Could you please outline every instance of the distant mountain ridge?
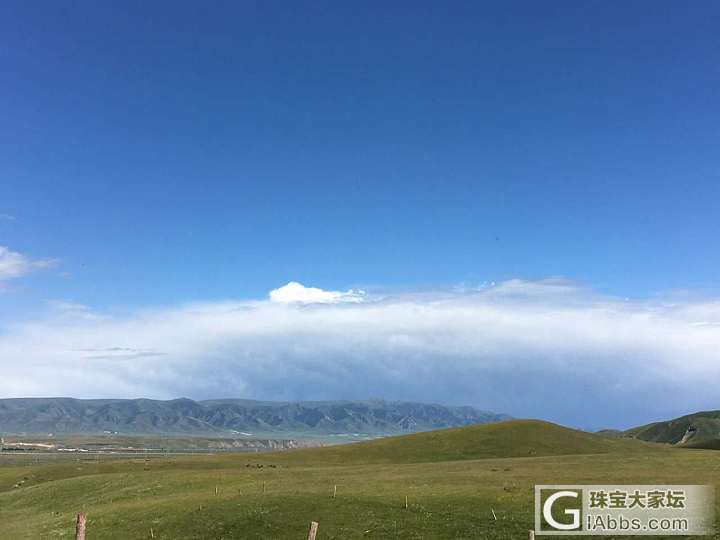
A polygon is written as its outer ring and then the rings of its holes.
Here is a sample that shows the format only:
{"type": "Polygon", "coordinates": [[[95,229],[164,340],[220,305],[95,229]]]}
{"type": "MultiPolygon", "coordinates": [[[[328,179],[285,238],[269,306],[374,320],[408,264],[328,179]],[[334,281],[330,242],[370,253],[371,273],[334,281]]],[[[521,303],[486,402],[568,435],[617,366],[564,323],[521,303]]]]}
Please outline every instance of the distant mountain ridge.
{"type": "Polygon", "coordinates": [[[12,398],[0,400],[0,433],[10,434],[85,433],[115,432],[133,434],[246,434],[344,434],[348,433],[385,434],[398,434],[493,422],[508,419],[507,415],[484,411],[471,407],[456,407],[410,402],[395,402],[379,400],[357,401],[321,401],[275,402],[234,399],[195,401],[185,398],[165,401],[145,399],[12,398]]]}

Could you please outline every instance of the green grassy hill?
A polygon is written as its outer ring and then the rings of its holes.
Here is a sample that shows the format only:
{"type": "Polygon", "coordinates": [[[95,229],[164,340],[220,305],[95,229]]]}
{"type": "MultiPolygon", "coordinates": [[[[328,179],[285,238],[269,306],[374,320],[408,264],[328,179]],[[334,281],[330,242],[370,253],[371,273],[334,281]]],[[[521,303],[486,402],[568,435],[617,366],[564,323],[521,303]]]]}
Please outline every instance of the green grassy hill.
{"type": "Polygon", "coordinates": [[[527,457],[578,454],[592,454],[622,451],[630,452],[647,450],[647,446],[636,440],[606,437],[568,428],[551,423],[537,420],[510,420],[497,423],[441,430],[318,449],[297,450],[285,454],[288,460],[298,463],[322,463],[327,464],[344,463],[406,463],[469,460],[492,458],[527,457]]]}
{"type": "Polygon", "coordinates": [[[720,411],[702,411],[667,421],[657,422],[631,429],[625,432],[625,436],[647,441],[671,444],[689,448],[703,448],[716,449],[720,448],[720,411]]]}

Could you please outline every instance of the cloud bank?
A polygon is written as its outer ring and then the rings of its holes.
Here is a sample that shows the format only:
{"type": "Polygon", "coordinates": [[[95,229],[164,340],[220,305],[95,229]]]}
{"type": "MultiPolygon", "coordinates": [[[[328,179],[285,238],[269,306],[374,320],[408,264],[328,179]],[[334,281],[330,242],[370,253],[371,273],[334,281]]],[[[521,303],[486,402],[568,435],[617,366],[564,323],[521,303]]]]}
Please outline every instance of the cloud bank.
{"type": "Polygon", "coordinates": [[[197,398],[236,397],[271,399],[358,399],[378,397],[471,405],[524,417],[541,417],[586,428],[624,426],[701,409],[720,407],[720,300],[630,301],[604,296],[562,280],[528,281],[514,280],[483,287],[377,296],[356,291],[332,292],[291,283],[272,292],[267,300],[213,302],[142,311],[122,316],[79,309],[56,309],[44,320],[15,323],[0,329],[0,393],[1,397],[39,396],[197,398]]]}

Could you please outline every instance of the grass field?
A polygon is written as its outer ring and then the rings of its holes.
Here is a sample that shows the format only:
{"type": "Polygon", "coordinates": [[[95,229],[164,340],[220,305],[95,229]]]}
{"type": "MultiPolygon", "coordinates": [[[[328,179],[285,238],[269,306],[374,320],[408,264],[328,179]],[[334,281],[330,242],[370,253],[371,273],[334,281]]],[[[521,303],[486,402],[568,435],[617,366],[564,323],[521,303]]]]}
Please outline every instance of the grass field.
{"type": "Polygon", "coordinates": [[[687,450],[629,440],[605,438],[536,421],[515,421],[434,432],[343,446],[254,455],[199,456],[129,460],[77,461],[72,456],[51,464],[14,464],[8,458],[0,469],[0,539],[72,538],[76,512],[88,513],[88,539],[144,539],[153,537],[157,539],[305,539],[311,520],[320,522],[319,539],[395,538],[400,539],[524,539],[533,523],[533,485],[541,483],[694,483],[720,485],[720,453],[708,450],[687,450]]]}

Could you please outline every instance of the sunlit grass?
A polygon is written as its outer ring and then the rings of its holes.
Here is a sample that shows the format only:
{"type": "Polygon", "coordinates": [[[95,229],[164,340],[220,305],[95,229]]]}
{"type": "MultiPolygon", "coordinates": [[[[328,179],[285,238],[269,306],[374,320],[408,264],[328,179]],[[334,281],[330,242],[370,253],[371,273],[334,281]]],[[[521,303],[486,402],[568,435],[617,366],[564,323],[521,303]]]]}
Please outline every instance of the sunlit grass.
{"type": "MultiPolygon", "coordinates": [[[[311,520],[320,522],[319,539],[387,538],[418,539],[525,539],[533,523],[533,485],[541,483],[708,483],[720,486],[720,455],[712,451],[697,451],[622,442],[608,447],[604,441],[568,436],[564,452],[576,451],[597,442],[600,453],[471,459],[457,459],[458,444],[469,457],[472,445],[493,433],[468,433],[464,440],[460,429],[425,436],[458,439],[446,448],[454,459],[443,461],[438,449],[446,446],[417,436],[335,448],[261,455],[202,456],[96,462],[67,460],[63,463],[0,467],[0,514],[2,538],[71,538],[75,514],[81,510],[89,515],[88,537],[94,539],[149,539],[151,526],[155,539],[264,539],[305,538],[311,520]],[[436,452],[432,461],[420,459],[427,449],[436,452]],[[415,451],[403,446],[408,439],[415,451]]],[[[494,432],[494,453],[513,452],[513,444],[527,448],[534,439],[539,449],[543,440],[563,435],[552,427],[513,425],[504,432],[494,432]]],[[[489,444],[476,450],[487,455],[489,444]]]]}

